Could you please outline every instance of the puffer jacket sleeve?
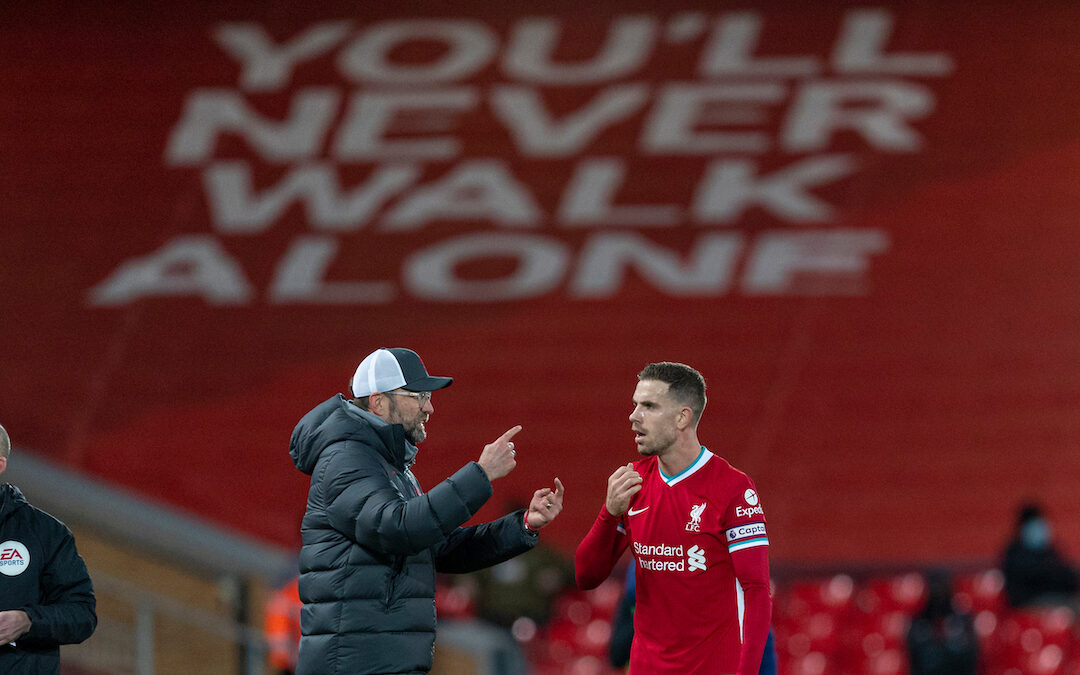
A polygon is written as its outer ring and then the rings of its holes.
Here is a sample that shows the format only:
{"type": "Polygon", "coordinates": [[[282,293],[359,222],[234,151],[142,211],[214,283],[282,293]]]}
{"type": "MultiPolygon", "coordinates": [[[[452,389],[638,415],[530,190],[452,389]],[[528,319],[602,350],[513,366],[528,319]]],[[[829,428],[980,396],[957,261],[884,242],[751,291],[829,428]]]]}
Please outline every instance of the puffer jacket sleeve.
{"type": "Polygon", "coordinates": [[[394,470],[373,452],[351,440],[342,444],[359,446],[330,454],[329,461],[319,468],[324,476],[330,523],[334,528],[368,549],[388,555],[412,555],[438,544],[474,515],[492,494],[491,484],[478,464],[471,462],[425,494],[408,500],[396,486],[389,473],[394,470]]]}
{"type": "Polygon", "coordinates": [[[73,644],[86,640],[93,632],[97,625],[96,602],[91,580],[84,562],[77,552],[73,535],[67,527],[57,522],[49,523],[49,537],[54,547],[42,575],[41,584],[44,591],[41,602],[24,608],[32,624],[24,638],[24,642],[48,645],[73,644]]]}
{"type": "Polygon", "coordinates": [[[435,555],[436,571],[443,573],[467,573],[497,564],[529,550],[538,543],[538,532],[524,529],[524,508],[490,522],[468,527],[457,528],[447,539],[436,548],[435,555]]]}

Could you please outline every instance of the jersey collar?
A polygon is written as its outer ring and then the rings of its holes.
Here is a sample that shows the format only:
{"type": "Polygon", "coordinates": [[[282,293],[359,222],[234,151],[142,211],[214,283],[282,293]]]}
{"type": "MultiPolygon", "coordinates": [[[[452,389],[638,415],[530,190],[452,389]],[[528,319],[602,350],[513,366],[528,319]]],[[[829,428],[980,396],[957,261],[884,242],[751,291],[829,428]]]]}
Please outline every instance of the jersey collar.
{"type": "Polygon", "coordinates": [[[684,470],[673,476],[666,475],[657,462],[657,470],[661,478],[668,486],[672,486],[692,475],[705,465],[713,455],[706,447],[702,445],[698,457],[684,470]]]}

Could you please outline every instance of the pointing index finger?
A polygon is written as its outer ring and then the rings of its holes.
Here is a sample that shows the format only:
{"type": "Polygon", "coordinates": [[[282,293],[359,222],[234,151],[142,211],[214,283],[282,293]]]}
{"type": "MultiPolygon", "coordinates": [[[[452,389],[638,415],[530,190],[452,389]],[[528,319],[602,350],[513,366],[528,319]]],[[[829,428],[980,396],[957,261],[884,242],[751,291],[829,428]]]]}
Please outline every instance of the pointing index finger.
{"type": "Polygon", "coordinates": [[[560,497],[562,497],[564,493],[564,487],[562,483],[557,476],[554,481],[556,487],[555,494],[560,497]]]}
{"type": "Polygon", "coordinates": [[[503,440],[508,441],[522,429],[522,425],[516,425],[508,430],[501,436],[499,440],[503,440]]]}

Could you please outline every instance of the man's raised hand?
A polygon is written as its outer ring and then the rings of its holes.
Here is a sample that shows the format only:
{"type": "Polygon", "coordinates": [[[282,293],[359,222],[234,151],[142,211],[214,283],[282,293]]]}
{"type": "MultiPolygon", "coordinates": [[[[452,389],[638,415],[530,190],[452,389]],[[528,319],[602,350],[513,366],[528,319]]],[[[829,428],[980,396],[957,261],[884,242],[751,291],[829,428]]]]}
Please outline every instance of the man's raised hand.
{"type": "Polygon", "coordinates": [[[485,446],[478,462],[490,481],[506,476],[516,467],[514,443],[510,440],[522,429],[521,425],[516,425],[507,431],[495,441],[485,446]]]}
{"type": "Polygon", "coordinates": [[[535,491],[529,506],[526,516],[528,524],[531,529],[537,530],[549,524],[562,511],[565,488],[557,476],[554,480],[555,489],[545,488],[535,491]]]}
{"type": "Polygon", "coordinates": [[[608,488],[606,500],[606,507],[610,514],[617,517],[624,514],[628,510],[631,497],[641,490],[642,476],[633,469],[633,463],[618,467],[608,479],[608,488]]]}

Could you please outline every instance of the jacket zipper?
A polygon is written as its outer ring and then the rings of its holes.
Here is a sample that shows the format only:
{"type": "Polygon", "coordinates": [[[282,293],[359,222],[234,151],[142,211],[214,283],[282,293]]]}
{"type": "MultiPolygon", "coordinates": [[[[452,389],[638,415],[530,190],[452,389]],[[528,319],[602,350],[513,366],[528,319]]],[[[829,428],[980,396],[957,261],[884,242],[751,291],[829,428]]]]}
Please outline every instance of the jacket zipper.
{"type": "MultiPolygon", "coordinates": [[[[389,613],[398,579],[403,569],[406,560],[405,556],[395,557],[392,569],[392,574],[384,601],[384,612],[389,613]]],[[[395,475],[399,479],[399,483],[403,483],[414,490],[416,485],[415,481],[408,472],[408,468],[406,465],[404,475],[395,475]]]]}
{"type": "Polygon", "coordinates": [[[397,557],[394,562],[393,571],[384,601],[384,611],[388,613],[391,605],[398,578],[403,568],[404,558],[402,557],[397,557]]]}

